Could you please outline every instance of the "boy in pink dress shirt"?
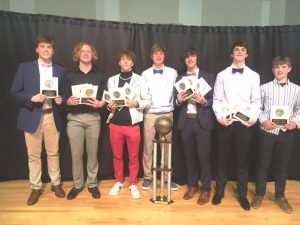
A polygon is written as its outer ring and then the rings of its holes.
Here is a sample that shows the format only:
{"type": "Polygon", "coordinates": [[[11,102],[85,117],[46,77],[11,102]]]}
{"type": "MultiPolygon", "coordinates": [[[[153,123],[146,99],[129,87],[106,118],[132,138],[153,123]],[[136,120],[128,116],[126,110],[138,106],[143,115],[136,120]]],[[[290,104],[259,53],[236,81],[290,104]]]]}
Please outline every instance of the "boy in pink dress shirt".
{"type": "Polygon", "coordinates": [[[237,174],[237,194],[240,205],[244,210],[250,210],[250,205],[247,199],[248,167],[248,153],[250,149],[252,138],[252,126],[256,123],[260,110],[260,78],[258,74],[245,65],[245,61],[248,56],[248,47],[246,43],[242,42],[236,42],[231,49],[232,65],[220,72],[217,76],[214,88],[213,107],[218,123],[217,127],[218,137],[217,139],[218,143],[216,169],[216,192],[212,200],[213,205],[219,205],[223,197],[227,180],[227,176],[226,172],[227,168],[228,156],[233,148],[236,156],[237,174]],[[247,107],[251,112],[243,117],[232,117],[239,109],[247,107]],[[230,114],[223,114],[227,110],[230,114]]]}

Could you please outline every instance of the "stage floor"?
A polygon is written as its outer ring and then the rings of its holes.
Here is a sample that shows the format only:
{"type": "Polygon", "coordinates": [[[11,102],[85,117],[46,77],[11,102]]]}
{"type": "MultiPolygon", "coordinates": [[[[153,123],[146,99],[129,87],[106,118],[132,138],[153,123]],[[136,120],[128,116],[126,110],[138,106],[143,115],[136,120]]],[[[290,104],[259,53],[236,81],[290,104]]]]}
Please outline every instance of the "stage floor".
{"type": "MultiPolygon", "coordinates": [[[[149,200],[152,196],[152,189],[145,191],[141,190],[142,179],[138,185],[141,192],[141,199],[132,199],[128,187],[127,180],[123,188],[118,196],[111,197],[107,194],[115,181],[109,180],[100,181],[99,185],[102,196],[97,200],[92,198],[86,187],[75,200],[60,199],[54,196],[50,189],[50,184],[46,183],[44,192],[40,198],[39,202],[32,206],[27,206],[26,201],[30,194],[29,183],[27,180],[15,180],[13,181],[0,182],[0,225],[7,225],[71,225],[108,224],[112,225],[116,224],[121,225],[153,225],[157,224],[166,225],[260,225],[296,225],[300,224],[300,181],[288,181],[286,188],[286,195],[294,210],[293,214],[287,214],[280,210],[273,202],[274,182],[269,182],[267,188],[268,191],[263,201],[262,207],[258,210],[252,209],[248,212],[241,209],[237,201],[235,191],[235,182],[229,182],[226,188],[225,196],[221,204],[217,206],[212,205],[211,202],[202,206],[196,204],[198,196],[190,200],[183,200],[182,198],[186,190],[186,186],[179,186],[179,191],[172,191],[171,199],[175,202],[169,205],[159,204],[153,204],[149,200]]],[[[248,199],[251,200],[253,195],[254,183],[249,183],[248,199]]],[[[72,187],[72,181],[64,182],[64,189],[67,193],[72,187]]]]}

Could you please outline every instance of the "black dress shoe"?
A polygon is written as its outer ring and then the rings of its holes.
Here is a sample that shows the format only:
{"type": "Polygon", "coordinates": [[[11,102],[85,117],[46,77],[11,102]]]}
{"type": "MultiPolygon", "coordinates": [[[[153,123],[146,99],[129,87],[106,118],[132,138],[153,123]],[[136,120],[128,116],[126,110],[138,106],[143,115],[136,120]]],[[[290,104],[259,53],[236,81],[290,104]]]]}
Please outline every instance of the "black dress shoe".
{"type": "Polygon", "coordinates": [[[68,200],[71,200],[77,197],[77,195],[83,190],[81,189],[83,188],[79,189],[75,187],[73,187],[68,194],[67,197],[68,200]]]}
{"type": "Polygon", "coordinates": [[[245,210],[250,210],[250,206],[249,202],[246,197],[238,197],[238,201],[239,201],[241,207],[245,210]]]}
{"type": "Polygon", "coordinates": [[[98,199],[101,197],[100,191],[99,191],[98,187],[91,187],[93,188],[88,188],[88,190],[92,195],[93,198],[98,199]]]}
{"type": "Polygon", "coordinates": [[[32,189],[32,191],[30,197],[28,198],[27,205],[32,205],[36,203],[37,201],[38,203],[39,198],[42,193],[42,189],[32,189]]]}
{"type": "Polygon", "coordinates": [[[224,196],[224,195],[217,193],[216,193],[213,198],[212,200],[212,204],[215,205],[216,205],[220,204],[222,199],[224,196]]]}

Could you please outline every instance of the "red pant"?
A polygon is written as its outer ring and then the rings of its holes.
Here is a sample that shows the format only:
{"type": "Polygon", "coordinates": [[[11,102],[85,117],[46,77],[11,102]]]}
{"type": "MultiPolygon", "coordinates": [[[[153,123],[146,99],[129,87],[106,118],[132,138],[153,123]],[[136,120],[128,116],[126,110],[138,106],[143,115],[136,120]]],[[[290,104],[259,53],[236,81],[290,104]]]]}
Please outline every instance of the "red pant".
{"type": "Polygon", "coordinates": [[[139,166],[139,162],[138,155],[139,157],[140,134],[140,125],[127,126],[123,126],[112,124],[109,125],[110,131],[110,139],[113,155],[114,174],[117,182],[124,183],[123,166],[123,148],[124,140],[126,139],[128,149],[129,167],[129,185],[137,184],[137,177],[139,166]]]}

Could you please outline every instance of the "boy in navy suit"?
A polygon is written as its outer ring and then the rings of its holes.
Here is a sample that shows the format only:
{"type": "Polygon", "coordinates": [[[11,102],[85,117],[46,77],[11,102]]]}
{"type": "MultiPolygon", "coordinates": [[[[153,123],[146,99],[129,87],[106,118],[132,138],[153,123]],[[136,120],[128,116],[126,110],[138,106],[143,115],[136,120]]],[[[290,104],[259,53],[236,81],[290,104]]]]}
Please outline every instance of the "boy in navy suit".
{"type": "Polygon", "coordinates": [[[186,162],[188,190],[183,197],[186,200],[192,199],[200,190],[200,194],[197,201],[199,205],[205,204],[209,201],[211,188],[211,165],[210,161],[211,145],[211,132],[214,126],[214,115],[212,110],[213,96],[213,87],[215,79],[213,75],[199,69],[198,66],[200,58],[200,54],[196,48],[188,48],[183,51],[182,58],[186,66],[186,72],[177,78],[177,81],[188,78],[190,80],[194,83],[198,83],[200,78],[204,79],[211,88],[207,93],[201,92],[197,89],[189,99],[186,91],[175,91],[176,99],[176,106],[180,107],[180,109],[177,126],[180,131],[186,162]],[[199,177],[200,177],[202,185],[199,189],[198,183],[199,177]]]}
{"type": "Polygon", "coordinates": [[[17,124],[17,128],[24,131],[25,140],[27,148],[28,158],[30,184],[32,191],[27,203],[28,205],[32,205],[36,203],[42,193],[42,186],[41,175],[42,171],[41,166],[42,141],[44,141],[47,157],[48,172],[52,183],[51,189],[57,197],[63,198],[66,195],[62,188],[59,164],[59,141],[61,124],[58,106],[62,103],[64,97],[63,88],[63,82],[65,69],[53,63],[52,59],[54,52],[54,40],[51,36],[45,35],[39,35],[36,40],[36,52],[38,55],[38,59],[33,61],[23,63],[19,65],[11,89],[11,95],[21,104],[17,124]],[[49,80],[50,83],[53,77],[57,77],[57,91],[50,97],[41,91],[41,80],[49,80]]]}

